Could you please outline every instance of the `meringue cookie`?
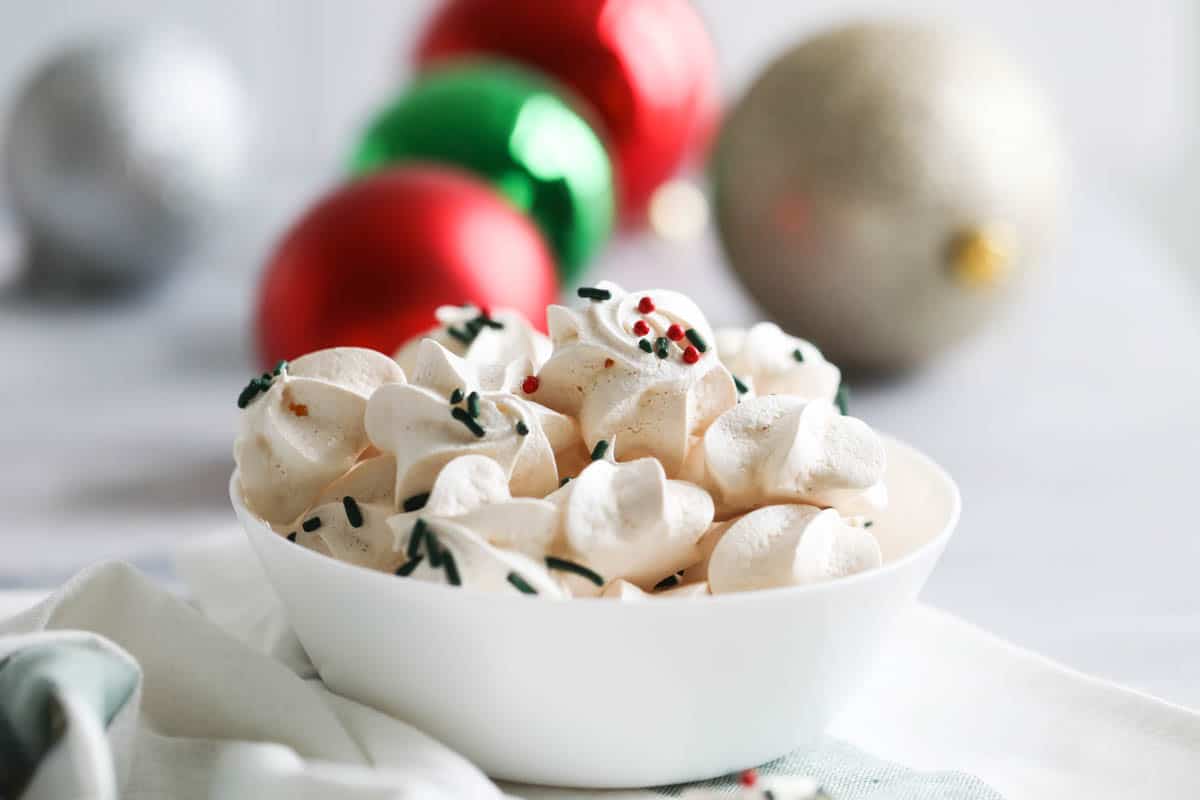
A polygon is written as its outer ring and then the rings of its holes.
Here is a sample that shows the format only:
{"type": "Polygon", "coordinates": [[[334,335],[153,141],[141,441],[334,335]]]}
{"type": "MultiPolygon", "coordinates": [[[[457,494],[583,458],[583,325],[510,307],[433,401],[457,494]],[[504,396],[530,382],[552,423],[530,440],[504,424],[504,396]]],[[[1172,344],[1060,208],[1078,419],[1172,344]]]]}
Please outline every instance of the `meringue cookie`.
{"type": "MultiPolygon", "coordinates": [[[[457,457],[470,454],[487,455],[504,469],[513,495],[543,497],[558,486],[558,474],[553,449],[542,422],[553,413],[507,391],[483,388],[499,385],[505,381],[483,380],[478,370],[431,339],[421,341],[412,384],[392,384],[381,387],[372,396],[366,407],[365,428],[370,441],[382,451],[393,454],[397,461],[396,494],[398,502],[430,490],[441,468],[457,457]],[[470,395],[477,394],[477,417],[470,416],[470,395]],[[462,394],[457,404],[449,401],[462,394]]],[[[555,424],[569,428],[570,422],[555,418],[555,424]]]]}
{"type": "Polygon", "coordinates": [[[590,568],[607,580],[622,578],[643,588],[653,587],[661,578],[687,568],[701,558],[696,544],[712,522],[714,504],[706,491],[689,483],[668,479],[661,464],[654,459],[645,458],[620,464],[607,460],[595,461],[563,488],[551,502],[562,505],[563,513],[563,544],[565,557],[590,568]]]}
{"type": "Polygon", "coordinates": [[[350,494],[350,500],[339,499],[317,506],[298,519],[293,530],[296,543],[344,562],[377,570],[392,571],[404,561],[403,555],[395,552],[393,532],[387,521],[393,513],[390,502],[360,502],[350,494]],[[318,526],[313,530],[305,530],[306,524],[314,520],[318,526]]]}
{"type": "Polygon", "coordinates": [[[279,371],[264,394],[253,398],[240,415],[240,431],[234,446],[234,457],[240,472],[242,491],[248,507],[266,521],[276,524],[289,523],[311,503],[321,489],[348,470],[369,444],[363,425],[363,415],[369,395],[380,385],[404,383],[404,373],[391,359],[375,351],[357,348],[336,348],[305,355],[279,371]]]}
{"type": "Polygon", "coordinates": [[[824,359],[819,349],[805,340],[788,335],[772,322],[761,322],[748,329],[723,329],[716,332],[715,341],[718,354],[725,366],[757,396],[776,394],[791,395],[806,399],[834,400],[841,382],[840,369],[824,359]]]}
{"type": "MultiPolygon", "coordinates": [[[[423,538],[434,537],[439,552],[449,551],[453,557],[454,568],[461,584],[481,591],[518,593],[522,591],[522,583],[539,596],[556,599],[566,596],[544,566],[524,554],[495,547],[456,518],[438,518],[426,522],[423,538]]],[[[439,567],[431,556],[427,541],[408,577],[419,580],[443,583],[450,581],[444,560],[439,567]]],[[[412,528],[398,542],[407,553],[412,528]]]]}
{"type": "Polygon", "coordinates": [[[494,460],[482,455],[468,455],[459,457],[448,463],[438,475],[425,503],[421,508],[392,516],[388,521],[394,535],[393,544],[395,550],[404,550],[417,518],[439,525],[442,521],[451,520],[471,530],[490,544],[520,552],[538,561],[543,560],[558,532],[560,511],[557,506],[545,500],[530,498],[513,498],[509,491],[507,475],[494,460]]]}
{"type": "Polygon", "coordinates": [[[617,458],[624,461],[650,455],[661,461],[668,475],[677,476],[687,456],[690,436],[700,435],[715,418],[738,401],[733,379],[712,350],[713,334],[707,321],[692,301],[677,292],[658,290],[628,294],[614,284],[602,281],[593,291],[610,293],[609,299],[591,301],[580,311],[551,305],[546,313],[554,351],[539,373],[538,402],[578,419],[588,447],[600,440],[618,439],[617,458]],[[704,353],[686,337],[671,341],[667,329],[678,325],[677,334],[687,331],[704,346],[704,353]],[[684,353],[691,347],[696,363],[686,363],[684,353]],[[645,352],[638,343],[646,342],[653,352],[645,352]],[[656,356],[660,344],[667,357],[656,356]],[[644,324],[646,333],[635,333],[644,324]]]}
{"type": "Polygon", "coordinates": [[[769,503],[796,502],[835,507],[847,514],[880,509],[886,505],[886,489],[882,481],[886,465],[885,449],[879,436],[861,420],[843,415],[828,400],[805,400],[780,394],[749,399],[722,415],[705,433],[704,448],[707,479],[720,499],[721,516],[769,503]]]}
{"type": "Polygon", "coordinates": [[[845,523],[836,510],[804,505],[774,505],[750,512],[730,525],[713,550],[709,563],[708,579],[711,592],[715,594],[817,583],[878,567],[883,562],[878,542],[867,530],[845,523]]]}
{"type": "Polygon", "coordinates": [[[474,364],[503,364],[522,359],[529,359],[535,372],[549,357],[552,347],[549,338],[534,329],[521,313],[510,309],[496,309],[488,319],[494,324],[490,325],[481,322],[481,310],[474,305],[456,306],[447,305],[438,308],[434,313],[439,324],[424,333],[407,341],[395,354],[395,359],[406,373],[411,373],[417,362],[420,342],[427,338],[433,339],[451,352],[474,364]]]}

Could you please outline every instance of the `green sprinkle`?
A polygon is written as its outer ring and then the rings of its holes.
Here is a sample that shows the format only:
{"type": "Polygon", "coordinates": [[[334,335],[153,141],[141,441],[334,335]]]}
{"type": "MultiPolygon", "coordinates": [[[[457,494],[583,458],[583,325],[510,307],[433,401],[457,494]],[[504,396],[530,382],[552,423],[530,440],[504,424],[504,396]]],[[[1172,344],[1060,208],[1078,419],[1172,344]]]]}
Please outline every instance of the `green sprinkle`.
{"type": "Polygon", "coordinates": [[[605,301],[611,299],[612,296],[611,291],[592,287],[580,287],[577,291],[577,295],[581,298],[589,299],[595,301],[605,301]]]}
{"type": "Polygon", "coordinates": [[[585,578],[598,586],[604,586],[604,580],[599,574],[583,565],[564,559],[551,556],[546,556],[545,561],[547,568],[559,570],[573,573],[585,578]]]}
{"type": "Polygon", "coordinates": [[[476,320],[481,324],[492,329],[502,329],[505,327],[503,323],[490,318],[481,314],[476,320]]]}
{"type": "Polygon", "coordinates": [[[353,528],[360,528],[363,524],[363,519],[361,511],[355,499],[350,496],[343,497],[343,504],[346,516],[349,523],[353,528]]]}
{"type": "Polygon", "coordinates": [[[395,570],[395,576],[405,577],[409,576],[420,564],[424,560],[424,556],[420,555],[416,555],[395,570]]]}
{"type": "Polygon", "coordinates": [[[242,409],[246,408],[249,404],[257,395],[262,390],[256,378],[240,392],[237,402],[238,408],[242,409]]]}
{"type": "Polygon", "coordinates": [[[436,535],[432,528],[427,527],[425,539],[426,541],[426,548],[429,558],[431,567],[440,568],[442,564],[444,552],[436,535]]]}
{"type": "Polygon", "coordinates": [[[483,324],[478,317],[466,322],[464,326],[473,340],[478,334],[482,328],[483,324]]]}
{"type": "Polygon", "coordinates": [[[675,586],[680,582],[680,578],[679,574],[672,574],[661,580],[653,587],[654,591],[658,591],[670,588],[675,586]]]}
{"type": "Polygon", "coordinates": [[[528,427],[524,421],[518,421],[516,425],[516,431],[520,436],[524,436],[528,435],[529,431],[528,427]]]}
{"type": "Polygon", "coordinates": [[[802,363],[804,362],[804,357],[802,351],[798,348],[793,350],[792,355],[795,361],[802,363]]]}
{"type": "Polygon", "coordinates": [[[320,528],[322,523],[319,517],[314,516],[306,520],[302,523],[302,529],[306,532],[311,532],[320,528]]]}
{"type": "Polygon", "coordinates": [[[848,390],[844,385],[840,385],[835,396],[835,403],[843,416],[847,415],[848,411],[848,390]]]}
{"type": "Polygon", "coordinates": [[[259,377],[260,384],[266,386],[270,386],[273,377],[271,373],[265,372],[259,377]]]}
{"type": "Polygon", "coordinates": [[[470,345],[474,338],[467,333],[466,333],[450,325],[447,329],[447,333],[453,338],[465,345],[470,345]]]}
{"type": "Polygon", "coordinates": [[[274,368],[274,375],[277,376],[281,374],[288,366],[289,361],[280,359],[274,368]]]}
{"type": "Polygon", "coordinates": [[[707,345],[705,341],[697,331],[693,328],[689,328],[685,332],[686,337],[696,348],[699,352],[703,353],[707,351],[707,345]]]}
{"type": "Polygon", "coordinates": [[[869,528],[873,526],[874,522],[872,520],[868,520],[863,523],[863,527],[865,528],[869,528]]]}
{"type": "Polygon", "coordinates": [[[462,388],[457,388],[450,394],[449,401],[453,406],[459,403],[464,399],[464,394],[462,388]]]}
{"type": "Polygon", "coordinates": [[[667,358],[669,353],[669,340],[663,336],[656,339],[655,346],[655,352],[658,358],[663,359],[667,358]]]}
{"type": "Polygon", "coordinates": [[[467,408],[468,412],[472,418],[478,418],[479,414],[479,396],[478,392],[473,391],[466,397],[467,408]]]}
{"type": "Polygon", "coordinates": [[[745,383],[740,380],[735,374],[733,377],[733,379],[736,389],[739,394],[746,394],[749,390],[745,383]]]}
{"type": "Polygon", "coordinates": [[[444,554],[443,566],[449,583],[453,586],[462,586],[462,581],[453,554],[447,549],[444,554]]]}
{"type": "Polygon", "coordinates": [[[475,420],[469,413],[460,407],[456,406],[452,408],[451,413],[453,417],[463,423],[476,437],[481,438],[485,435],[485,431],[475,420]]]}
{"type": "Polygon", "coordinates": [[[421,509],[425,506],[430,496],[429,491],[411,496],[403,501],[402,507],[405,512],[409,512],[421,509]]]}
{"type": "Polygon", "coordinates": [[[507,577],[508,582],[524,594],[536,595],[537,592],[522,576],[515,572],[510,572],[507,577]]]}
{"type": "Polygon", "coordinates": [[[608,440],[598,440],[591,452],[591,460],[594,461],[600,460],[604,458],[609,446],[608,440]]]}
{"type": "Polygon", "coordinates": [[[297,533],[293,531],[287,535],[287,541],[295,543],[297,539],[297,533]]]}
{"type": "Polygon", "coordinates": [[[644,339],[639,340],[638,347],[647,353],[653,353],[653,348],[649,340],[642,338],[644,339]]]}
{"type": "Polygon", "coordinates": [[[570,482],[572,478],[568,476],[561,479],[559,486],[560,488],[566,485],[570,482]]]}
{"type": "Polygon", "coordinates": [[[425,536],[427,532],[427,526],[423,519],[418,518],[411,529],[409,541],[406,550],[406,555],[410,560],[418,557],[422,540],[425,536]]]}

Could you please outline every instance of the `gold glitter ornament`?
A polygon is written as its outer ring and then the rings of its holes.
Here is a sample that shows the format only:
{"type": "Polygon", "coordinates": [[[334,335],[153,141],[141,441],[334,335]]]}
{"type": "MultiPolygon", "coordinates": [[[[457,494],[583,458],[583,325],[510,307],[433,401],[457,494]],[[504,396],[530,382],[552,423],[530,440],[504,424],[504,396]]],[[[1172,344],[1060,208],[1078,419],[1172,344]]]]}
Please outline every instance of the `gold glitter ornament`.
{"type": "Polygon", "coordinates": [[[1019,290],[1032,266],[1054,238],[1060,213],[1065,160],[1058,131],[1039,91],[1006,57],[963,33],[912,23],[872,23],[843,26],[801,42],[769,65],[727,115],[712,158],[713,212],[728,260],[754,298],[789,332],[815,342],[830,359],[848,367],[887,370],[912,366],[964,338],[991,317],[1019,290]]]}

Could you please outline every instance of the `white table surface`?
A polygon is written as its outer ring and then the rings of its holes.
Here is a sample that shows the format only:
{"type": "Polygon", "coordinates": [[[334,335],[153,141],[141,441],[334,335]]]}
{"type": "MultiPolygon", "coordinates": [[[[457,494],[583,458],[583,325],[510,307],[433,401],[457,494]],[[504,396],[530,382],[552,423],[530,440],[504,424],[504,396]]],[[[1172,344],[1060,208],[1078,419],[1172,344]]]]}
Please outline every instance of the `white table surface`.
{"type": "MultiPolygon", "coordinates": [[[[961,527],[923,597],[1011,640],[1075,666],[1186,705],[1200,707],[1200,528],[1194,508],[1200,451],[1200,308],[1189,284],[1135,218],[1092,204],[1080,210],[1070,235],[1027,298],[1005,320],[935,364],[896,383],[853,388],[852,412],[930,452],[959,479],[966,503],[961,527]]],[[[147,303],[89,310],[37,307],[8,298],[0,311],[0,588],[49,586],[97,558],[125,558],[166,579],[172,545],[232,521],[226,494],[237,393],[251,373],[247,354],[249,290],[263,248],[296,199],[253,217],[241,242],[211,256],[213,264],[188,272],[147,303]]],[[[686,246],[640,238],[615,245],[595,273],[634,287],[662,286],[689,290],[719,325],[757,317],[709,239],[686,246]]]]}

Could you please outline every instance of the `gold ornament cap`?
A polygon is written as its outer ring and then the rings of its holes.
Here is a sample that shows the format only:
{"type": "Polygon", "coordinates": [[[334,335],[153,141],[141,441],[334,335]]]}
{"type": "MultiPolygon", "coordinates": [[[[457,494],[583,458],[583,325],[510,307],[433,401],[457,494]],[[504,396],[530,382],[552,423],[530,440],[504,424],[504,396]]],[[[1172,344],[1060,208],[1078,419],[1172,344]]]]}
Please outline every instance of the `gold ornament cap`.
{"type": "Polygon", "coordinates": [[[951,275],[960,283],[971,288],[983,288],[1000,285],[1009,275],[1013,260],[1013,244],[1011,234],[1000,225],[968,226],[952,236],[947,255],[951,275]]]}

